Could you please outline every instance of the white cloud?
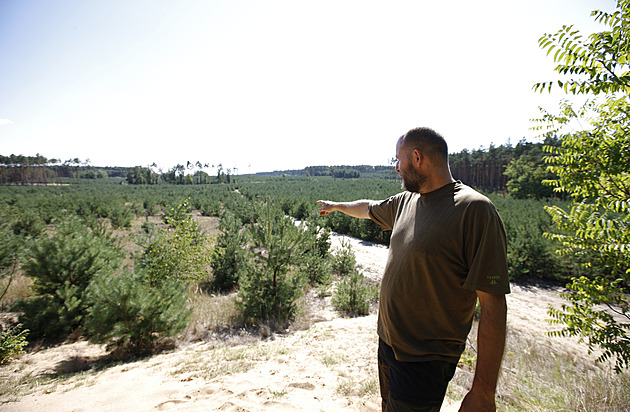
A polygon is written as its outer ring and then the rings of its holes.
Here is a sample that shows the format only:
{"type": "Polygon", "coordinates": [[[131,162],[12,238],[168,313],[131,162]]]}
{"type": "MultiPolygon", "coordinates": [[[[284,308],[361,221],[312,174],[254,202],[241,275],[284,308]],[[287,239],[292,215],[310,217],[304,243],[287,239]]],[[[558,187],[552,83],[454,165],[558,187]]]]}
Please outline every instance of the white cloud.
{"type": "Polygon", "coordinates": [[[7,119],[1,119],[0,117],[0,126],[5,125],[13,124],[13,122],[11,120],[7,119]]]}

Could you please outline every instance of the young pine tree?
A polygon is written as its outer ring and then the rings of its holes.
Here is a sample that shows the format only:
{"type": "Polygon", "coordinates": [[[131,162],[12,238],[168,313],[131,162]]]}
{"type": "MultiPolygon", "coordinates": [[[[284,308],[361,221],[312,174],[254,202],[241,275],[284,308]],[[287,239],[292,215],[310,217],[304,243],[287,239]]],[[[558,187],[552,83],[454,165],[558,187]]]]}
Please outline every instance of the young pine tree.
{"type": "Polygon", "coordinates": [[[222,214],[219,224],[219,229],[221,232],[217,238],[215,246],[212,254],[211,265],[213,277],[211,283],[212,289],[223,292],[228,292],[234,289],[238,284],[240,271],[241,273],[246,265],[247,233],[242,230],[243,226],[241,222],[233,213],[227,211],[222,214]]]}
{"type": "Polygon", "coordinates": [[[369,314],[371,300],[376,298],[378,294],[376,287],[368,283],[362,273],[355,269],[346,276],[341,279],[337,286],[332,298],[333,307],[338,311],[349,316],[364,316],[369,314]]]}
{"type": "Polygon", "coordinates": [[[249,265],[241,275],[239,281],[239,290],[237,306],[248,321],[252,323],[261,322],[271,322],[281,327],[294,318],[298,310],[297,299],[303,295],[305,280],[298,268],[304,251],[310,249],[309,237],[303,227],[296,226],[292,220],[284,216],[281,210],[267,204],[261,207],[257,224],[251,225],[248,230],[251,241],[248,253],[249,257],[249,265]]]}
{"type": "Polygon", "coordinates": [[[91,305],[86,322],[86,328],[90,335],[90,340],[97,343],[108,343],[108,350],[114,350],[123,355],[140,355],[152,352],[160,340],[171,338],[182,332],[188,324],[191,311],[186,284],[176,279],[166,279],[156,284],[151,284],[146,274],[124,271],[115,275],[104,273],[96,277],[87,290],[91,305]]]}
{"type": "Polygon", "coordinates": [[[92,231],[75,216],[56,223],[55,229],[50,237],[45,235],[30,242],[22,268],[25,273],[33,279],[33,288],[36,296],[27,301],[21,301],[16,304],[16,309],[24,314],[20,316],[20,322],[31,331],[30,338],[55,338],[62,337],[83,326],[89,303],[86,297],[86,289],[96,274],[111,273],[120,266],[123,254],[111,238],[92,231]]]}

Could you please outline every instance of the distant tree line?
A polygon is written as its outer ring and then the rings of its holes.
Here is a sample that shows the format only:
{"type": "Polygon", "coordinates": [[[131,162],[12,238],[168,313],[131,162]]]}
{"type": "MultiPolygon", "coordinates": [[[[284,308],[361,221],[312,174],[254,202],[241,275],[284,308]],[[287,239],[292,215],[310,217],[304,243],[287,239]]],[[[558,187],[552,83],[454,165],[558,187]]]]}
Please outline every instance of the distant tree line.
{"type": "Polygon", "coordinates": [[[375,177],[374,175],[380,172],[384,172],[390,175],[392,170],[391,166],[377,166],[363,165],[351,166],[344,165],[340,166],[310,166],[294,174],[298,175],[319,176],[331,176],[335,178],[344,178],[375,177]]]}
{"type": "MultiPolygon", "coordinates": [[[[130,168],[102,168],[90,166],[89,160],[83,162],[76,158],[62,162],[58,159],[48,159],[38,154],[34,156],[0,156],[0,184],[23,184],[48,183],[60,178],[83,178],[94,179],[112,177],[124,177],[127,184],[136,185],[175,184],[184,185],[235,183],[238,168],[224,168],[222,164],[212,165],[198,161],[179,164],[165,171],[159,169],[155,163],[147,167],[137,166],[130,168]],[[215,173],[209,174],[208,169],[214,169],[215,173]]],[[[466,150],[450,155],[451,169],[454,177],[473,187],[489,192],[507,192],[514,198],[544,198],[553,196],[552,187],[542,184],[543,180],[549,180],[554,178],[544,161],[545,153],[543,147],[559,147],[562,141],[548,136],[543,143],[533,143],[522,140],[515,145],[507,144],[472,150],[466,150]]],[[[354,179],[372,177],[391,179],[398,179],[392,164],[385,166],[371,166],[367,165],[351,166],[310,166],[303,169],[257,173],[256,176],[303,176],[314,177],[329,176],[336,179],[354,179]]]]}
{"type": "Polygon", "coordinates": [[[553,192],[551,187],[543,185],[542,181],[552,178],[545,164],[543,147],[548,146],[556,147],[560,145],[560,140],[549,137],[542,143],[534,143],[523,140],[514,146],[509,143],[499,146],[490,145],[488,149],[481,148],[473,151],[464,150],[459,153],[450,155],[451,170],[454,177],[475,188],[491,192],[508,192],[515,198],[537,198],[550,197],[553,192]]]}
{"type": "Polygon", "coordinates": [[[160,169],[156,171],[157,167],[155,163],[148,167],[136,166],[127,170],[126,181],[128,184],[141,185],[150,185],[166,183],[167,184],[179,184],[190,185],[195,184],[232,183],[236,182],[234,176],[237,172],[239,168],[224,168],[221,163],[215,166],[207,163],[186,161],[186,165],[178,164],[165,172],[160,169]],[[216,170],[216,176],[212,176],[204,171],[210,167],[216,170]]]}
{"type": "Polygon", "coordinates": [[[50,158],[50,159],[38,154],[34,156],[28,156],[11,154],[10,156],[6,156],[0,155],[0,184],[7,185],[19,185],[46,184],[58,182],[63,179],[104,179],[110,177],[124,177],[127,173],[127,168],[123,167],[101,167],[91,166],[89,158],[83,161],[78,158],[69,159],[64,161],[60,159],[50,158]]]}

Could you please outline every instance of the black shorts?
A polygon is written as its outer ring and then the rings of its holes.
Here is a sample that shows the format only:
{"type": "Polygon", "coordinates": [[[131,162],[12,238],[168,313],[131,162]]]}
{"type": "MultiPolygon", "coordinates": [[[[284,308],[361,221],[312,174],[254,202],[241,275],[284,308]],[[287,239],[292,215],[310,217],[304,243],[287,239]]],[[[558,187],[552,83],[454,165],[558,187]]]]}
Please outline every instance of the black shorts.
{"type": "Polygon", "coordinates": [[[391,347],[379,338],[378,360],[380,388],[383,401],[383,411],[439,411],[447,390],[448,384],[455,372],[457,364],[449,361],[441,361],[405,362],[397,360],[391,347]]]}

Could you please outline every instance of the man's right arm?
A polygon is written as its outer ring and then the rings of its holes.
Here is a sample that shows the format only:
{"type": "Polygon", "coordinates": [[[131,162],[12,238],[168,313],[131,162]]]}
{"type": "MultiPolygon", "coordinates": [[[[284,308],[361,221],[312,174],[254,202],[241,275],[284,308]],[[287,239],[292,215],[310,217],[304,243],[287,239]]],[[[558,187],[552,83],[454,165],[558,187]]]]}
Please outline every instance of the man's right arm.
{"type": "Polygon", "coordinates": [[[356,218],[366,219],[370,219],[369,210],[369,206],[373,201],[364,199],[351,202],[338,202],[326,201],[322,200],[316,202],[321,205],[319,211],[321,217],[335,210],[356,218]]]}

